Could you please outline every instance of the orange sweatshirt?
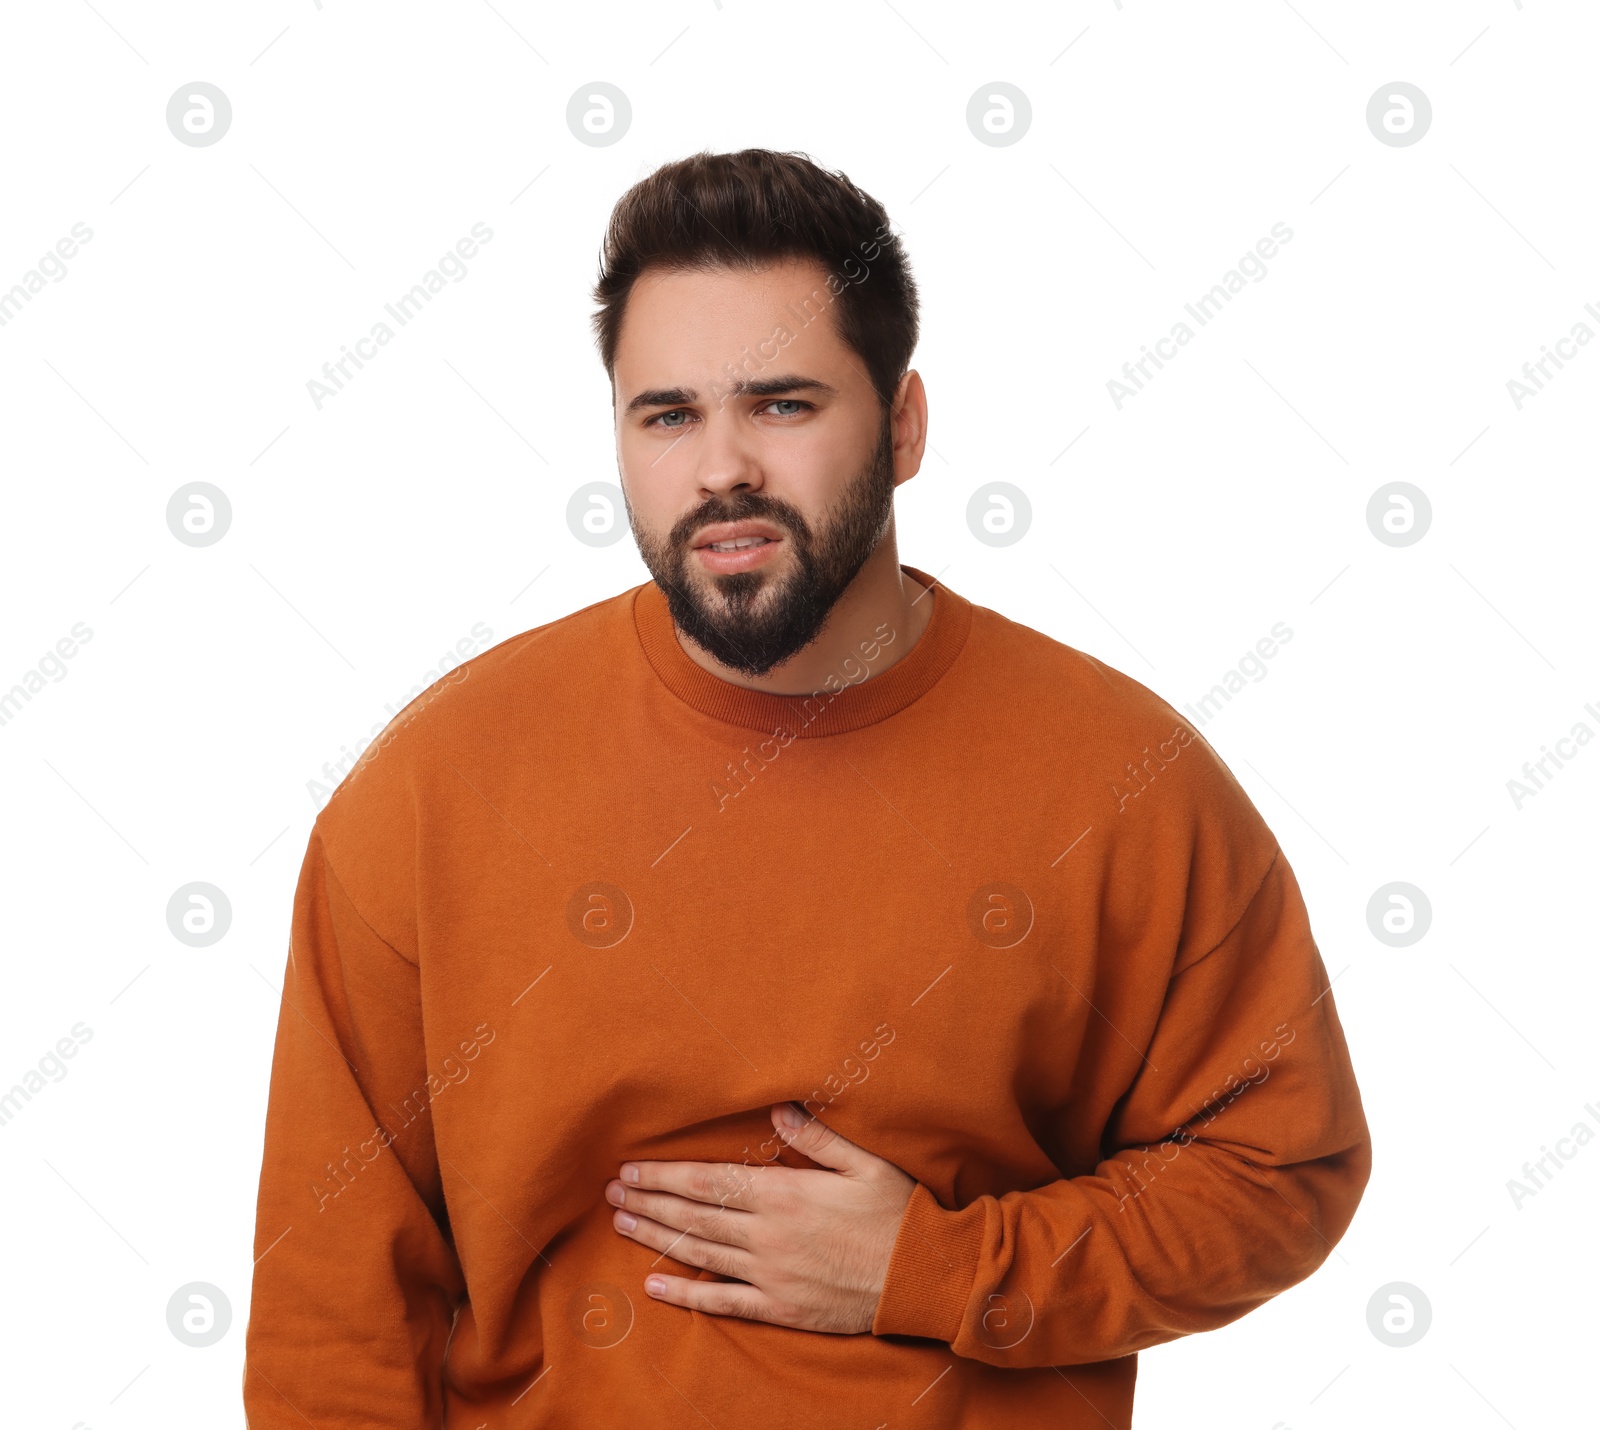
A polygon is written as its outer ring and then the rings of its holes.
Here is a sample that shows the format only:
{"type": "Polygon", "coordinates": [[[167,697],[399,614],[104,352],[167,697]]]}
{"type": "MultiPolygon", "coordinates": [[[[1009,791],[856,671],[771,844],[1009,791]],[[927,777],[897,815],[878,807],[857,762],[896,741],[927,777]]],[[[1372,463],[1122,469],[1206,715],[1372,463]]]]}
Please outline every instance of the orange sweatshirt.
{"type": "Polygon", "coordinates": [[[1217,753],[1164,700],[1117,670],[938,585],[923,635],[892,667],[882,657],[907,634],[880,624],[815,697],[775,697],[716,679],[683,653],[659,589],[648,583],[495,645],[413,700],[364,754],[315,821],[296,893],[266,1119],[243,1393],[251,1430],[513,1430],[577,1425],[841,1430],[1129,1426],[1138,1350],[1233,1321],[1316,1270],[1348,1226],[1370,1173],[1370,1141],[1345,1039],[1296,879],[1269,829],[1217,753]],[[812,1165],[775,1136],[768,1108],[788,1098],[916,1178],[871,1332],[844,1337],[695,1312],[647,1296],[648,1272],[711,1277],[616,1232],[602,1190],[627,1158],[812,1165]]]}

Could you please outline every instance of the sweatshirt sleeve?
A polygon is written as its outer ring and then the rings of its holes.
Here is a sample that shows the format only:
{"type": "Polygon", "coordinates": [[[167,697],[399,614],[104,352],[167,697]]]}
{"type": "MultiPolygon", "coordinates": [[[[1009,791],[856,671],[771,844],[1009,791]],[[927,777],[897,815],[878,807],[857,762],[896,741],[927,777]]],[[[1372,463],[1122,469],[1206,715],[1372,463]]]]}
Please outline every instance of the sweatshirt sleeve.
{"type": "Polygon", "coordinates": [[[947,1340],[954,1354],[1009,1368],[1078,1364],[1114,1358],[1237,1319],[1316,1270],[1348,1227],[1369,1177],[1371,1157],[1369,1134],[1346,1043],[1298,885],[1279,849],[1241,916],[1223,939],[1173,972],[1138,1074],[1112,1111],[1093,1172],[947,1209],[919,1182],[900,1225],[872,1331],[947,1340]]]}
{"type": "Polygon", "coordinates": [[[243,1399],[249,1430],[304,1430],[304,1426],[412,1429],[441,1423],[443,1355],[465,1285],[449,1236],[429,1109],[418,968],[369,927],[334,873],[319,832],[313,829],[295,893],[291,937],[271,1068],[254,1245],[255,1266],[245,1348],[243,1399]]]}

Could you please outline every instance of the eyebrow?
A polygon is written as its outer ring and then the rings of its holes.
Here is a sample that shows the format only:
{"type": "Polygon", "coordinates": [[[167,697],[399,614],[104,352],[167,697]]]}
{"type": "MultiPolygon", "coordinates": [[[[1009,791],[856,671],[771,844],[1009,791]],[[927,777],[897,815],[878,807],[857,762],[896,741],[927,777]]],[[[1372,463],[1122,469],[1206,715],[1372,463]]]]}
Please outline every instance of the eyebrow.
{"type": "MultiPolygon", "coordinates": [[[[741,380],[722,392],[722,397],[773,397],[799,391],[812,391],[827,395],[837,395],[834,387],[818,379],[789,374],[766,378],[741,380]]],[[[642,391],[632,399],[625,410],[630,413],[641,408],[679,406],[699,401],[699,393],[693,388],[676,387],[642,391]]]]}

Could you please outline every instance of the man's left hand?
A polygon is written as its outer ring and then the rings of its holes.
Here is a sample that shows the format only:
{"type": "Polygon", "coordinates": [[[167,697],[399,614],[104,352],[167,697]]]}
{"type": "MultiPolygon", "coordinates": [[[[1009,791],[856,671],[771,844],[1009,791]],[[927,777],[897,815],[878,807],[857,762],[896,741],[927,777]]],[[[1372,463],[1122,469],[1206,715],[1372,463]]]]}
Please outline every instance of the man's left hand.
{"type": "Polygon", "coordinates": [[[616,1230],[679,1261],[734,1280],[709,1281],[652,1273],[644,1286],[655,1299],[716,1315],[731,1315],[806,1330],[847,1334],[870,1331],[905,1207],[917,1182],[898,1167],[850,1142],[789,1102],[772,1107],[774,1126],[789,1145],[828,1171],[766,1164],[637,1161],[622,1164],[620,1178],[606,1185],[616,1230]]]}

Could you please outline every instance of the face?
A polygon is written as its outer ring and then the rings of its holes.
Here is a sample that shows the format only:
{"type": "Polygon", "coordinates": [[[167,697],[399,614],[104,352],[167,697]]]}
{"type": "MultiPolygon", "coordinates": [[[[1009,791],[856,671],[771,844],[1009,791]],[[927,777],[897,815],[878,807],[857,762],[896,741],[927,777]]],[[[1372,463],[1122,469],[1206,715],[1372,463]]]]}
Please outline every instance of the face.
{"type": "Polygon", "coordinates": [[[891,527],[893,488],[916,471],[922,442],[896,449],[893,423],[876,396],[859,357],[835,332],[826,269],[793,259],[753,272],[718,270],[706,273],[648,271],[636,282],[628,301],[614,364],[619,467],[629,521],[644,562],[666,597],[676,625],[719,663],[752,676],[763,676],[812,642],[833,607],[891,527]]]}

